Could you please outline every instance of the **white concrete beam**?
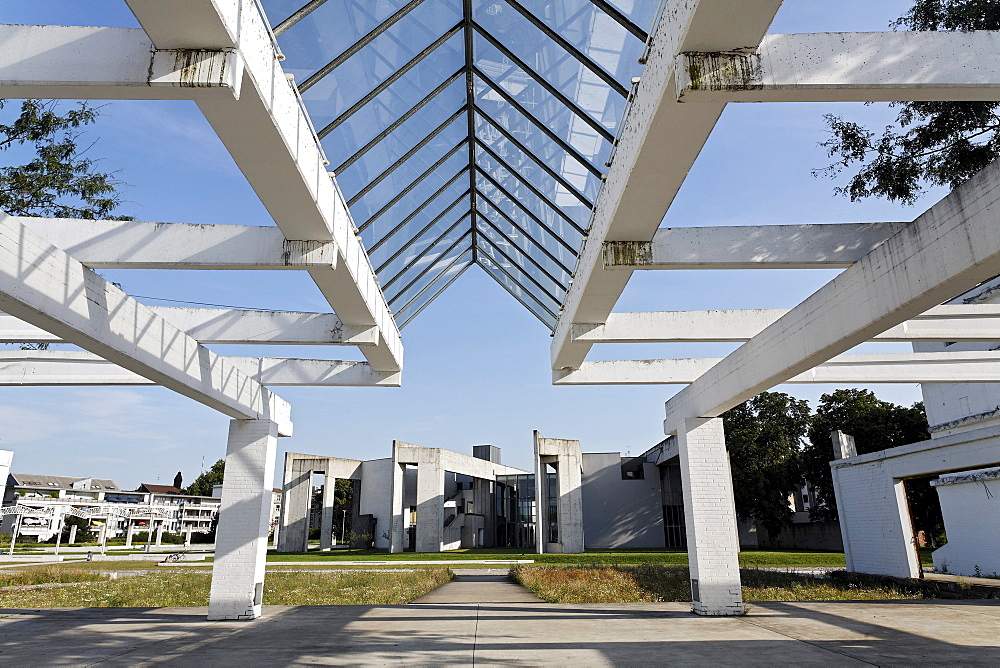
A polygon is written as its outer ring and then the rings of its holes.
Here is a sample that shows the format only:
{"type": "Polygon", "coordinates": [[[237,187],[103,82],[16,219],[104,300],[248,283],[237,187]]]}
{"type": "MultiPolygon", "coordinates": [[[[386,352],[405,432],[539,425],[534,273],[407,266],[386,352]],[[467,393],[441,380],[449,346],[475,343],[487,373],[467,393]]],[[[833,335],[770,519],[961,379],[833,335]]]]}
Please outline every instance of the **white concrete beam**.
{"type": "Polygon", "coordinates": [[[659,228],[650,242],[636,241],[611,241],[604,244],[604,265],[606,269],[622,270],[717,269],[823,269],[848,267],[909,223],[861,223],[855,224],[732,226],[676,228],[659,228]]]}
{"type": "MultiPolygon", "coordinates": [[[[755,336],[791,309],[741,309],[732,310],[655,312],[643,313],[612,313],[605,324],[578,324],[573,327],[573,339],[591,343],[665,343],[688,342],[744,342],[755,336]]],[[[979,305],[946,305],[935,307],[913,319],[893,327],[873,337],[874,341],[897,342],[924,341],[1000,341],[1000,305],[983,304],[979,305]]]]}
{"type": "MultiPolygon", "coordinates": [[[[76,351],[0,351],[0,386],[153,385],[157,383],[88,352],[76,351]]],[[[219,358],[255,382],[267,386],[322,386],[399,387],[400,373],[375,372],[367,362],[308,359],[262,358],[225,356],[219,358]]]]}
{"type": "Polygon", "coordinates": [[[288,241],[278,227],[231,225],[220,225],[42,218],[26,217],[19,220],[88,267],[99,268],[206,270],[275,270],[320,268],[334,270],[338,259],[337,245],[331,241],[288,241]]]}
{"type": "MultiPolygon", "coordinates": [[[[321,345],[377,345],[377,331],[375,327],[344,326],[334,314],[240,310],[213,308],[199,308],[148,306],[150,310],[203,344],[321,345]]],[[[59,338],[43,330],[4,314],[0,314],[0,343],[47,343],[60,342],[59,338]]]]}
{"type": "Polygon", "coordinates": [[[694,417],[715,417],[737,404],[814,367],[998,274],[1000,263],[1000,162],[994,162],[897,233],[716,365],[666,403],[665,433],[674,433],[682,420],[694,417]]]}
{"type": "Polygon", "coordinates": [[[917,32],[895,31],[866,33],[771,34],[766,36],[756,51],[705,52],[680,54],[676,70],[678,99],[683,102],[831,102],[854,101],[951,101],[996,100],[1000,94],[1000,64],[994,56],[1000,48],[1000,34],[992,31],[964,32],[955,31],[917,32]]]}
{"type": "MultiPolygon", "coordinates": [[[[781,382],[795,384],[826,383],[915,383],[1000,382],[1000,352],[984,352],[870,354],[856,355],[842,355],[812,369],[788,378],[781,382]]],[[[557,385],[615,385],[692,384],[724,358],[676,359],[585,362],[579,369],[554,371],[553,382],[557,385]]]]}
{"type": "Polygon", "coordinates": [[[623,291],[631,274],[627,271],[606,271],[603,266],[603,244],[607,241],[650,240],[725,107],[723,102],[700,105],[678,104],[674,77],[675,55],[686,52],[711,52],[758,46],[781,4],[781,0],[677,0],[668,4],[652,39],[652,48],[632,106],[624,121],[616,153],[595,208],[592,226],[578,262],[578,267],[555,332],[551,349],[553,369],[580,366],[592,344],[571,340],[572,323],[604,322],[623,291]]]}
{"type": "Polygon", "coordinates": [[[377,370],[398,371],[402,366],[402,346],[399,333],[359,239],[344,200],[331,175],[327,173],[327,163],[295,91],[278,62],[267,28],[255,0],[127,0],[128,5],[157,48],[237,48],[244,60],[243,88],[239,99],[194,98],[273,219],[288,239],[335,240],[340,254],[336,267],[310,270],[310,274],[340,320],[350,325],[379,327],[380,343],[362,351],[377,370]]]}
{"type": "Polygon", "coordinates": [[[236,366],[214,353],[34,232],[9,217],[0,215],[0,310],[48,331],[128,370],[237,419],[267,419],[278,423],[281,434],[291,435],[290,407],[287,403],[247,376],[236,366]]]}
{"type": "Polygon", "coordinates": [[[0,98],[93,99],[190,99],[194,88],[201,97],[220,97],[234,100],[239,96],[243,73],[243,64],[239,53],[232,49],[155,49],[144,31],[140,29],[93,27],[0,25],[0,98]]]}

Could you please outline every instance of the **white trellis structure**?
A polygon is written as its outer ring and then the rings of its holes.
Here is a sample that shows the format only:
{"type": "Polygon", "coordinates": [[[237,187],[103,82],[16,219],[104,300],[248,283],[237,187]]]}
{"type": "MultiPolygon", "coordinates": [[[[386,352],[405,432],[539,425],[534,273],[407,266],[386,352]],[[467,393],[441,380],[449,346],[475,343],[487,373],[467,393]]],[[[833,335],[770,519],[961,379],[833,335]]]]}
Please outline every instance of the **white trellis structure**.
{"type": "Polygon", "coordinates": [[[330,156],[342,176],[449,85],[464,86],[463,107],[349,199],[341,193],[299,94],[331,87],[322,79],[372,44],[420,3],[409,3],[296,86],[284,73],[275,39],[316,13],[324,1],[313,0],[271,30],[255,0],[126,0],[142,29],[0,25],[0,98],[194,100],[276,222],[276,228],[0,217],[0,337],[0,341],[69,342],[83,352],[32,351],[0,354],[0,384],[160,384],[232,417],[209,615],[213,620],[259,617],[277,436],[291,436],[290,406],[268,389],[273,385],[399,386],[403,352],[394,316],[407,311],[406,322],[475,262],[553,329],[552,362],[554,384],[686,384],[666,405],[665,429],[681,459],[695,612],[712,616],[742,613],[731,483],[719,414],[756,394],[783,382],[1000,382],[999,353],[843,354],[864,341],[1000,340],[998,307],[940,305],[957,294],[1000,273],[1000,165],[993,165],[912,222],[853,224],[804,221],[798,226],[658,228],[725,107],[730,102],[994,100],[1000,92],[1000,37],[993,33],[766,34],[782,0],[665,0],[649,33],[605,1],[591,0],[628,40],[646,41],[645,70],[632,91],[608,72],[517,0],[506,0],[479,16],[470,0],[455,1],[459,22],[320,130],[323,137],[349,124],[351,117],[455,35],[464,37],[464,60],[454,74],[352,156],[330,156]],[[92,268],[305,270],[332,308],[324,315],[146,307],[98,276],[92,268]],[[640,313],[612,312],[634,270],[837,268],[843,273],[793,309],[640,313]],[[575,90],[556,89],[546,76],[490,34],[488,20],[500,10],[514,13],[565,53],[558,59],[587,71],[575,90]],[[591,362],[586,357],[597,342],[738,341],[743,345],[724,359],[591,362]],[[440,138],[453,121],[468,131],[425,172],[399,184],[399,192],[358,228],[348,210],[377,209],[365,202],[402,162],[440,138]],[[356,344],[367,362],[234,357],[213,353],[204,344],[356,344]],[[422,203],[383,237],[371,237],[374,221],[398,202],[418,196],[422,203]],[[468,162],[429,199],[418,186],[435,168],[464,153],[468,162]],[[540,96],[550,96],[574,115],[559,131],[531,114],[540,96]],[[460,196],[417,232],[414,217],[450,186],[460,196]],[[617,95],[629,100],[613,132],[593,112],[617,95]],[[535,185],[510,162],[512,154],[533,159],[551,186],[535,185]],[[539,159],[538,136],[566,156],[563,169],[539,159]],[[521,69],[509,91],[493,65],[521,69]],[[439,220],[462,202],[470,209],[449,227],[439,220]],[[580,152],[580,136],[605,152],[580,152]],[[480,56],[487,47],[502,54],[488,64],[480,56]],[[507,112],[529,120],[507,128],[507,112]],[[374,270],[367,253],[384,255],[374,270]]]}

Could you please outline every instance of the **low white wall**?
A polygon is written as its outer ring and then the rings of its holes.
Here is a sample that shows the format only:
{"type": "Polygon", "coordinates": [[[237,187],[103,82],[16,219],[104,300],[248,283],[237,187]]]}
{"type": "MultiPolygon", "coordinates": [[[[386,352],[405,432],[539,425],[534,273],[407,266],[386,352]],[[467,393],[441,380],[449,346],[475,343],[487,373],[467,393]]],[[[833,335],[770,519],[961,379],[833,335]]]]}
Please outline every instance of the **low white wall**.
{"type": "Polygon", "coordinates": [[[933,483],[939,496],[949,542],[933,553],[935,570],[967,576],[980,575],[998,577],[1000,573],[1000,468],[945,475],[933,483]]]}
{"type": "MultiPolygon", "coordinates": [[[[903,479],[914,477],[1000,465],[1000,426],[990,426],[979,429],[831,462],[833,478],[848,570],[866,573],[891,575],[899,577],[917,577],[920,573],[903,490],[903,479]]],[[[946,531],[950,532],[946,519],[946,531]]]]}

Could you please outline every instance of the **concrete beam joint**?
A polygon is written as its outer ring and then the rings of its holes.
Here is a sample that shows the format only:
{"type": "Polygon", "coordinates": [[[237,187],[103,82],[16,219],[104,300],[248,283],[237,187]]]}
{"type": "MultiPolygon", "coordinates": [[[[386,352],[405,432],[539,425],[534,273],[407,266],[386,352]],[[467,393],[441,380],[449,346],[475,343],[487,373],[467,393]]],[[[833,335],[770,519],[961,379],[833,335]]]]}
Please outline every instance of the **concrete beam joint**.
{"type": "Polygon", "coordinates": [[[603,247],[604,263],[605,268],[646,266],[653,264],[653,244],[649,241],[611,241],[605,243],[603,247]]]}
{"type": "Polygon", "coordinates": [[[697,91],[734,91],[757,90],[763,88],[763,72],[761,55],[753,51],[736,50],[738,51],[706,53],[685,53],[678,56],[674,71],[677,82],[678,101],[683,102],[684,95],[688,90],[697,91]]]}

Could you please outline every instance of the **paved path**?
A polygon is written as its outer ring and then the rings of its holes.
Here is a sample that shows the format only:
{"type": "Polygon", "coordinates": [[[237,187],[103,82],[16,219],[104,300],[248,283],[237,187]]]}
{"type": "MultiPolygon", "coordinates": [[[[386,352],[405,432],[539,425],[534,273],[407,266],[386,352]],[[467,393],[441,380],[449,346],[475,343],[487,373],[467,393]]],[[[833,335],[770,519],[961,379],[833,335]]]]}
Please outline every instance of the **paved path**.
{"type": "Polygon", "coordinates": [[[506,570],[454,569],[455,576],[453,580],[437,588],[414,601],[413,604],[471,604],[494,603],[542,603],[540,598],[510,578],[506,570]]]}
{"type": "Polygon", "coordinates": [[[929,601],[756,603],[749,615],[738,618],[707,618],[691,615],[687,604],[573,605],[502,603],[470,605],[434,604],[374,607],[368,606],[265,607],[265,617],[253,622],[206,622],[206,608],[100,609],[25,611],[0,610],[0,665],[138,665],[217,666],[298,665],[564,665],[585,666],[690,664],[729,665],[942,665],[1000,665],[1000,601],[929,601]]]}

